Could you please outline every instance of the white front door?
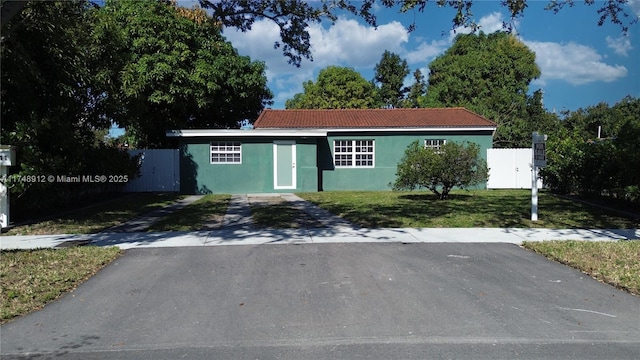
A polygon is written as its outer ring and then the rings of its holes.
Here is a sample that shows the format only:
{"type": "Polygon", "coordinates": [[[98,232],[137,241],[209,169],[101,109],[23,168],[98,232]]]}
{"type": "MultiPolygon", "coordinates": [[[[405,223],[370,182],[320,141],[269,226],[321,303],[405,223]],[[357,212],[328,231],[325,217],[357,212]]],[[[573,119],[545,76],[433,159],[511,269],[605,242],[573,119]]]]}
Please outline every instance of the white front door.
{"type": "Polygon", "coordinates": [[[292,140],[280,140],[278,141],[274,141],[273,145],[274,165],[274,189],[296,189],[296,143],[292,140]]]}

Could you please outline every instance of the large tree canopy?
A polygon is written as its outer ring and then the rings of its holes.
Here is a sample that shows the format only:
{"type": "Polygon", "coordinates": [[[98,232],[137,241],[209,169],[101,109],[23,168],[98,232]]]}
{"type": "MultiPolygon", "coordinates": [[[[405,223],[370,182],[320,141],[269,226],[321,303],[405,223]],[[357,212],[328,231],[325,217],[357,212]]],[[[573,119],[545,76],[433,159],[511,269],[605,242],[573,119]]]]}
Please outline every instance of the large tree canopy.
{"type": "Polygon", "coordinates": [[[477,34],[462,34],[457,36],[452,46],[442,55],[433,60],[429,66],[430,72],[427,93],[422,102],[423,107],[444,107],[460,106],[470,109],[500,124],[493,142],[498,146],[509,146],[520,141],[523,136],[531,136],[523,133],[529,128],[522,122],[527,104],[527,95],[529,83],[540,75],[540,71],[535,62],[535,53],[514,36],[505,32],[497,32],[487,35],[481,32],[477,34]]]}
{"type": "Polygon", "coordinates": [[[549,133],[549,140],[547,144],[547,165],[541,172],[546,186],[557,192],[593,196],[608,196],[635,203],[635,207],[640,206],[640,149],[638,140],[640,136],[640,99],[627,97],[612,106],[602,103],[572,112],[566,113],[566,118],[556,130],[549,133]]]}
{"type": "Polygon", "coordinates": [[[358,108],[371,108],[376,107],[375,87],[371,83],[364,79],[360,73],[349,67],[329,66],[319,72],[317,82],[308,81],[303,84],[304,92],[296,94],[293,98],[286,101],[286,109],[335,109],[358,108]]]}
{"type": "Polygon", "coordinates": [[[8,181],[14,204],[12,213],[18,218],[23,214],[33,215],[53,204],[58,208],[74,201],[82,194],[91,194],[108,188],[107,184],[63,184],[52,182],[47,177],[60,175],[73,176],[85,174],[98,175],[134,175],[135,164],[127,154],[106,145],[97,134],[111,125],[103,116],[100,101],[101,93],[97,91],[92,71],[93,58],[90,52],[90,40],[86,35],[91,32],[92,16],[89,3],[82,1],[58,1],[54,2],[31,2],[3,28],[1,47],[2,61],[1,86],[1,144],[15,146],[18,165],[10,168],[13,176],[40,176],[39,181],[8,181]]]}
{"type": "Polygon", "coordinates": [[[107,1],[104,7],[97,11],[97,20],[93,36],[97,45],[94,50],[98,58],[105,60],[97,76],[106,97],[102,100],[108,105],[110,119],[127,129],[137,147],[160,147],[166,142],[165,130],[173,128],[214,128],[235,127],[239,121],[256,118],[259,113],[270,101],[272,94],[266,86],[265,65],[261,62],[254,62],[245,56],[239,56],[236,50],[221,35],[219,25],[201,9],[190,10],[178,8],[168,3],[149,0],[124,0],[120,1],[107,1]]]}

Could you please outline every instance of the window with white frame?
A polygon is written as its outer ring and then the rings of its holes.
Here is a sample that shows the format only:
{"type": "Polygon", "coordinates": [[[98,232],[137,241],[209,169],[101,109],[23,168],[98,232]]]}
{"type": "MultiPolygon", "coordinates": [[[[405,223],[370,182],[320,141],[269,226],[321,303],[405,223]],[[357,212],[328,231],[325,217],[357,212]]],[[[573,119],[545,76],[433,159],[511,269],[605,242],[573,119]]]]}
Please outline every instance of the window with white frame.
{"type": "Polygon", "coordinates": [[[424,142],[424,148],[427,149],[431,149],[435,151],[436,152],[440,151],[441,147],[445,144],[446,144],[446,140],[444,139],[425,139],[424,142]]]}
{"type": "Polygon", "coordinates": [[[242,148],[240,142],[226,141],[215,141],[210,143],[211,164],[240,164],[242,157],[242,148]]]}
{"type": "Polygon", "coordinates": [[[374,140],[334,140],[334,165],[337,167],[374,167],[374,140]]]}

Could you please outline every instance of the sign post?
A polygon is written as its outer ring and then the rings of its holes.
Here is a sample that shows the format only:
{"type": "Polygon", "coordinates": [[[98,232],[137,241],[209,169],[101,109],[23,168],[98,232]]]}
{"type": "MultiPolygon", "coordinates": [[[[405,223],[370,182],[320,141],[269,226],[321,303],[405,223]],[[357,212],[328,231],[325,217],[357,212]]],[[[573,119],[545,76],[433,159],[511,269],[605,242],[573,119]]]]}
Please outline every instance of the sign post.
{"type": "Polygon", "coordinates": [[[7,181],[8,171],[8,167],[14,165],[16,161],[15,156],[15,147],[0,145],[0,228],[7,227],[9,223],[9,192],[5,182],[7,181]]]}
{"type": "Polygon", "coordinates": [[[538,219],[538,190],[537,185],[538,181],[538,168],[546,166],[546,145],[547,135],[538,134],[537,132],[532,132],[532,139],[533,157],[532,162],[532,183],[531,220],[536,222],[538,219]]]}

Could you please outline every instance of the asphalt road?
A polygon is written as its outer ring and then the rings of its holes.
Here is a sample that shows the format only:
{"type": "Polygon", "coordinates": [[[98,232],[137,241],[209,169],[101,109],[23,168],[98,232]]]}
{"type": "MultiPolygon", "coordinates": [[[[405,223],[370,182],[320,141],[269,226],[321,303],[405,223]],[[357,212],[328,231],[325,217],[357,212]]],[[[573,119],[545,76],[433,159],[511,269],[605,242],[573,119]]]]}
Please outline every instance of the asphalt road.
{"type": "Polygon", "coordinates": [[[1,326],[1,353],[3,358],[72,359],[450,359],[637,359],[640,352],[640,299],[594,280],[584,274],[512,245],[506,244],[319,244],[133,249],[70,294],[32,314],[1,326]]]}

